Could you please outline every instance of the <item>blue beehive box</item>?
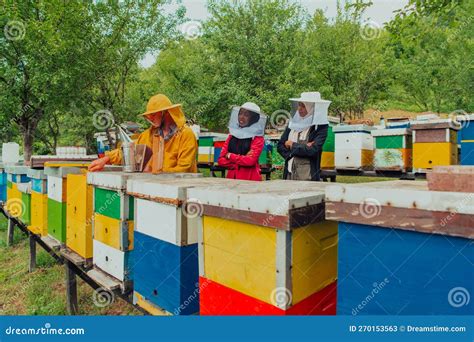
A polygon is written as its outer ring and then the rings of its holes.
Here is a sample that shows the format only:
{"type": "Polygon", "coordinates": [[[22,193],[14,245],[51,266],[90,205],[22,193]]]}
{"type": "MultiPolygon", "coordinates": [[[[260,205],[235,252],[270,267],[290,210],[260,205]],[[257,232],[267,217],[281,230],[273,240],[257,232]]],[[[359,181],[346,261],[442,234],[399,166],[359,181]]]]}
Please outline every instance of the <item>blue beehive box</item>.
{"type": "Polygon", "coordinates": [[[474,315],[474,304],[470,299],[474,291],[474,211],[474,198],[466,193],[434,191],[428,190],[427,182],[398,181],[372,183],[331,185],[326,188],[326,219],[339,221],[337,315],[474,315]]]}
{"type": "Polygon", "coordinates": [[[187,246],[178,246],[136,231],[134,233],[134,249],[132,252],[132,272],[134,275],[134,290],[150,302],[174,315],[187,315],[199,312],[198,271],[198,245],[194,244],[187,246]]]}
{"type": "Polygon", "coordinates": [[[0,176],[0,201],[4,202],[6,201],[7,183],[7,174],[2,170],[1,169],[0,176]]]}
{"type": "Polygon", "coordinates": [[[471,141],[462,141],[461,144],[461,151],[460,164],[463,165],[474,165],[474,141],[470,142],[471,141]]]}

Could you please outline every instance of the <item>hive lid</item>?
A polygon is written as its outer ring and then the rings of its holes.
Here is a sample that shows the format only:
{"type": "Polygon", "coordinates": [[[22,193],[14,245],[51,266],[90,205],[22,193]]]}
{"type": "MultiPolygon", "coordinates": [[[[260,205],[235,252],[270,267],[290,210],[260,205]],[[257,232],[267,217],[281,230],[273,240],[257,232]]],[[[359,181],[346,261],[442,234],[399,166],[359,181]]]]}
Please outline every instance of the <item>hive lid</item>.
{"type": "Polygon", "coordinates": [[[44,171],[44,169],[35,169],[29,168],[27,171],[27,176],[31,178],[38,179],[46,179],[47,177],[47,176],[44,171]]]}
{"type": "Polygon", "coordinates": [[[6,173],[15,174],[24,174],[26,175],[29,168],[27,166],[21,165],[6,165],[4,169],[6,173]]]}
{"type": "Polygon", "coordinates": [[[411,122],[411,127],[413,130],[426,129],[444,129],[449,128],[455,130],[459,130],[461,127],[460,123],[454,120],[450,119],[437,119],[433,120],[416,120],[411,122]]]}
{"type": "Polygon", "coordinates": [[[381,129],[372,131],[372,135],[376,137],[381,136],[391,136],[408,135],[412,133],[411,129],[407,128],[388,128],[386,129],[381,129]]]}
{"type": "Polygon", "coordinates": [[[352,184],[339,184],[329,185],[326,190],[326,218],[332,220],[416,231],[474,238],[474,194],[451,192],[430,191],[426,181],[389,181],[383,182],[352,184]]]}
{"type": "MultiPolygon", "coordinates": [[[[205,178],[200,174],[178,173],[180,174],[164,174],[156,175],[152,178],[133,178],[128,180],[127,185],[127,193],[134,196],[143,197],[158,201],[163,200],[173,200],[177,199],[182,200],[190,199],[189,195],[186,199],[186,189],[197,187],[209,188],[219,186],[226,189],[232,187],[236,181],[224,178],[219,178],[209,177],[205,178]]],[[[248,181],[245,183],[252,183],[248,181]]]]}
{"type": "Polygon", "coordinates": [[[55,167],[45,167],[44,172],[44,174],[48,176],[59,177],[65,177],[69,174],[85,174],[83,173],[87,171],[83,168],[66,166],[68,167],[59,167],[53,166],[55,167]]]}
{"type": "Polygon", "coordinates": [[[377,129],[375,127],[362,124],[357,124],[359,125],[342,125],[334,126],[333,128],[333,132],[335,133],[339,133],[346,132],[344,133],[353,132],[362,132],[369,133],[377,129]]]}
{"type": "Polygon", "coordinates": [[[318,182],[290,181],[277,180],[264,182],[236,182],[231,186],[215,186],[211,188],[193,188],[188,190],[188,200],[191,198],[201,204],[205,215],[239,221],[261,226],[265,226],[288,230],[324,220],[324,190],[328,183],[318,182]]]}
{"type": "Polygon", "coordinates": [[[117,171],[112,171],[108,172],[89,172],[87,175],[87,183],[95,186],[107,188],[117,190],[125,190],[127,186],[127,180],[132,179],[155,179],[178,178],[197,178],[202,177],[202,174],[196,173],[163,173],[159,174],[143,173],[133,173],[117,171]]]}

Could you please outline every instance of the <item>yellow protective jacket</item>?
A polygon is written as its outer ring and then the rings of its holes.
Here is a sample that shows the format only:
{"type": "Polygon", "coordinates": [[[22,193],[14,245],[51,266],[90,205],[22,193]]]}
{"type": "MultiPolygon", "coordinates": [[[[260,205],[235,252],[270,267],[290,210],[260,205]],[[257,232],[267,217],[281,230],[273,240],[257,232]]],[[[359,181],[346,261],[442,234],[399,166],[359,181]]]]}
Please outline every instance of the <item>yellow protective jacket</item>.
{"type": "MultiPolygon", "coordinates": [[[[196,156],[198,148],[196,138],[192,129],[185,124],[186,120],[180,107],[176,107],[168,110],[170,114],[177,126],[177,131],[169,140],[165,141],[165,147],[163,163],[163,172],[176,172],[193,173],[197,172],[197,167],[196,156]]],[[[152,138],[157,128],[150,127],[138,136],[139,137],[135,140],[136,144],[144,144],[152,149],[152,138]]],[[[122,165],[122,153],[121,149],[116,149],[105,153],[110,159],[110,164],[118,165],[122,165]]],[[[148,164],[151,165],[151,158],[148,164]]]]}

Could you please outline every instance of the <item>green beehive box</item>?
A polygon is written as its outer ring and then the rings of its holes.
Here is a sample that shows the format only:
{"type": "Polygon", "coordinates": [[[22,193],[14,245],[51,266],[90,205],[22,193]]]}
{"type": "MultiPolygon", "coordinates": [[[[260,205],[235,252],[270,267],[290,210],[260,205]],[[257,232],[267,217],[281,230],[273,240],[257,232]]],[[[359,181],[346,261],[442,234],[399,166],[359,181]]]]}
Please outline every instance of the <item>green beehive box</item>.
{"type": "Polygon", "coordinates": [[[48,198],[48,212],[47,216],[48,228],[48,234],[55,238],[57,240],[62,243],[66,243],[66,210],[67,206],[65,202],[59,202],[48,198]]]}
{"type": "MultiPolygon", "coordinates": [[[[98,213],[102,215],[121,220],[121,197],[117,191],[94,187],[94,212],[98,213]]],[[[133,221],[134,207],[134,202],[132,196],[127,196],[124,198],[128,198],[129,204],[129,208],[128,219],[133,221]]]]}
{"type": "Polygon", "coordinates": [[[20,217],[20,220],[26,225],[30,225],[30,221],[31,215],[30,216],[31,208],[31,195],[27,193],[22,193],[22,201],[24,205],[24,209],[20,217]]]}
{"type": "Polygon", "coordinates": [[[334,152],[335,150],[335,134],[334,134],[332,126],[330,125],[328,128],[328,132],[326,140],[323,146],[323,151],[326,152],[334,152]]]}
{"type": "Polygon", "coordinates": [[[214,142],[214,137],[199,137],[198,144],[199,147],[212,147],[214,142]]]}

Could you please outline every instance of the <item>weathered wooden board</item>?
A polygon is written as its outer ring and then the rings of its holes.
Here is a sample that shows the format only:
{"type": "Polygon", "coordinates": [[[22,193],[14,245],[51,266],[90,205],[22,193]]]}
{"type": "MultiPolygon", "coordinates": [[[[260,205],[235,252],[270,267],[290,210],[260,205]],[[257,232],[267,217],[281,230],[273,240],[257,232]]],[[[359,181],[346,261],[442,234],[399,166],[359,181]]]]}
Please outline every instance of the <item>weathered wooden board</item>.
{"type": "Polygon", "coordinates": [[[362,184],[340,184],[330,185],[326,191],[326,219],[338,221],[357,223],[406,230],[414,230],[429,233],[458,236],[474,238],[474,197],[460,192],[429,191],[426,181],[390,181],[362,184]]]}
{"type": "Polygon", "coordinates": [[[433,171],[427,174],[428,188],[434,191],[448,191],[461,192],[474,193],[474,167],[464,166],[438,166],[433,168],[433,171]]]}
{"type": "Polygon", "coordinates": [[[374,169],[377,170],[400,171],[405,171],[411,169],[412,165],[412,149],[396,148],[384,148],[382,149],[376,149],[374,156],[374,169]]]}
{"type": "Polygon", "coordinates": [[[474,311],[474,303],[466,298],[474,292],[474,283],[472,277],[474,270],[474,244],[468,239],[399,230],[384,229],[367,225],[340,223],[339,230],[338,294],[337,307],[337,315],[472,315],[474,311]]]}
{"type": "Polygon", "coordinates": [[[452,129],[447,128],[445,129],[429,129],[415,130],[413,136],[414,137],[413,142],[416,143],[431,143],[444,142],[457,143],[457,131],[452,129]]]}

